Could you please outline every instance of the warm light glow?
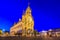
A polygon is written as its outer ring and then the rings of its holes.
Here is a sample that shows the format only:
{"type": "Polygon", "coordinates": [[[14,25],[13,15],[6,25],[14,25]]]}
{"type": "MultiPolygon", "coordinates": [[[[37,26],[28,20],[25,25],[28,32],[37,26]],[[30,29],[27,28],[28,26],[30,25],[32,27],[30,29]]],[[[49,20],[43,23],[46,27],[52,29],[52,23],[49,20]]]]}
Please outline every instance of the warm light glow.
{"type": "Polygon", "coordinates": [[[28,6],[25,12],[22,16],[22,19],[19,19],[19,22],[12,27],[10,31],[13,35],[13,32],[15,32],[15,33],[20,30],[22,30],[22,35],[29,35],[27,34],[28,32],[30,36],[34,29],[34,22],[33,18],[31,14],[31,10],[29,6],[28,6]]]}
{"type": "Polygon", "coordinates": [[[52,31],[52,29],[49,29],[49,31],[52,31]]]}
{"type": "MultiPolygon", "coordinates": [[[[31,14],[31,10],[29,6],[27,7],[29,8],[27,8],[25,13],[22,17],[23,29],[23,35],[26,31],[28,33],[31,32],[29,33],[33,32],[34,27],[34,23],[33,18],[31,14]]],[[[26,33],[26,35],[27,35],[27,34],[26,33]]]]}
{"type": "Polygon", "coordinates": [[[48,32],[46,31],[42,30],[44,31],[41,32],[48,32]]]}

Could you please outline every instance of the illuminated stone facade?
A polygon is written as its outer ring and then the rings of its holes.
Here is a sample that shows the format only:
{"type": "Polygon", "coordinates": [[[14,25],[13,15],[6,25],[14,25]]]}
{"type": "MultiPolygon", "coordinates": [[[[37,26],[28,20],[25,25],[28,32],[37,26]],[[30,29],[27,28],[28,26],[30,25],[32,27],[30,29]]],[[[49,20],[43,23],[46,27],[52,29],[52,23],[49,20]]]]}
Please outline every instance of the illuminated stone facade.
{"type": "Polygon", "coordinates": [[[12,27],[11,26],[10,33],[13,34],[17,32],[17,31],[22,30],[22,35],[31,35],[33,33],[34,29],[34,22],[33,18],[31,14],[31,10],[29,6],[28,6],[26,10],[23,14],[22,16],[22,20],[16,24],[12,27]]]}
{"type": "Polygon", "coordinates": [[[0,37],[3,33],[2,30],[0,30],[0,37]]]}
{"type": "Polygon", "coordinates": [[[23,34],[27,34],[25,35],[30,34],[33,32],[34,28],[34,21],[31,14],[31,10],[29,6],[28,7],[25,12],[23,16],[22,17],[23,28],[22,31],[23,29],[23,34]]]}
{"type": "Polygon", "coordinates": [[[22,22],[20,21],[16,24],[15,22],[12,28],[11,26],[10,33],[12,35],[13,35],[19,31],[20,30],[22,30],[22,22]]]}

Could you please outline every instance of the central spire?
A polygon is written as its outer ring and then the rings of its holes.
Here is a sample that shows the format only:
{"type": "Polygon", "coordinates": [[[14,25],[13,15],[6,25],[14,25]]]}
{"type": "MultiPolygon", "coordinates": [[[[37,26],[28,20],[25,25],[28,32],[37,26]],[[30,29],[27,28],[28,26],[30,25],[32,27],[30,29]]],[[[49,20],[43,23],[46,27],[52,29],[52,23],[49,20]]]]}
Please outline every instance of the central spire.
{"type": "Polygon", "coordinates": [[[28,5],[28,6],[26,10],[26,13],[31,13],[30,4],[29,2],[28,5]]]}

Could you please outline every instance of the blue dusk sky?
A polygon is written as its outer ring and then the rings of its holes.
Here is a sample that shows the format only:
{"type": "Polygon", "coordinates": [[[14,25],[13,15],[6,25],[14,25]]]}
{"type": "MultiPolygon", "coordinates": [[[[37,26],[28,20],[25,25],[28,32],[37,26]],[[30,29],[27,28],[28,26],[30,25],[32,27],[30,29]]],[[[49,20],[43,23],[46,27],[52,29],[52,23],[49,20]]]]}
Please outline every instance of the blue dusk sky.
{"type": "Polygon", "coordinates": [[[23,10],[27,10],[26,9],[28,6],[28,2],[30,2],[30,6],[32,10],[32,15],[34,19],[34,29],[38,30],[39,31],[44,30],[53,29],[60,28],[60,1],[58,0],[0,0],[0,29],[9,31],[12,26],[13,26],[14,22],[16,22],[17,23],[20,17],[21,18],[22,18],[23,10]]]}

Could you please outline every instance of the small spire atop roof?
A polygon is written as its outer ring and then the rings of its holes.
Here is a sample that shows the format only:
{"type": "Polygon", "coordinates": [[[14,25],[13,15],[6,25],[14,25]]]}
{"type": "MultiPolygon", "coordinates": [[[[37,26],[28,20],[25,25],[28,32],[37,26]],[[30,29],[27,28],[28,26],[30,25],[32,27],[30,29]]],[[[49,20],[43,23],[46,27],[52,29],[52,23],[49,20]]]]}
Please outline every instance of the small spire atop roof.
{"type": "Polygon", "coordinates": [[[28,6],[30,6],[30,0],[28,0],[28,6]]]}
{"type": "Polygon", "coordinates": [[[30,2],[28,2],[28,6],[30,6],[30,2]]]}
{"type": "Polygon", "coordinates": [[[20,17],[19,20],[20,21],[21,21],[20,17]]]}
{"type": "Polygon", "coordinates": [[[26,12],[31,12],[30,5],[29,1],[28,4],[28,6],[26,10],[26,12]]]}

